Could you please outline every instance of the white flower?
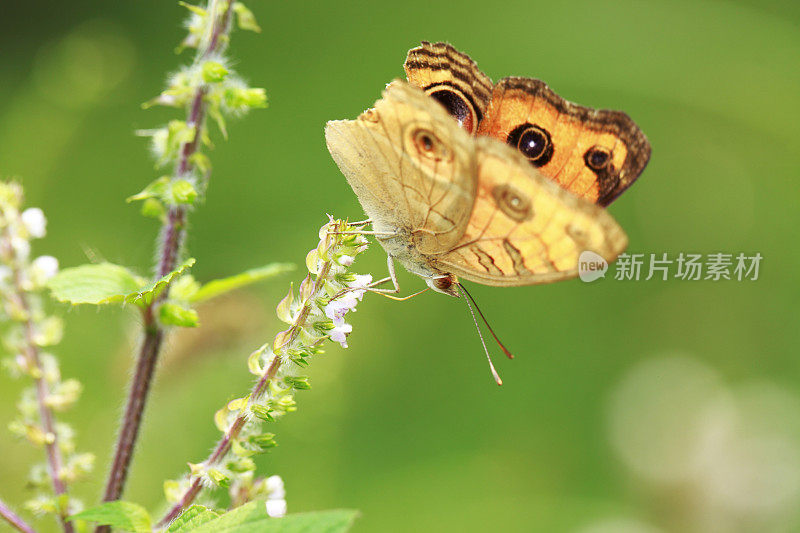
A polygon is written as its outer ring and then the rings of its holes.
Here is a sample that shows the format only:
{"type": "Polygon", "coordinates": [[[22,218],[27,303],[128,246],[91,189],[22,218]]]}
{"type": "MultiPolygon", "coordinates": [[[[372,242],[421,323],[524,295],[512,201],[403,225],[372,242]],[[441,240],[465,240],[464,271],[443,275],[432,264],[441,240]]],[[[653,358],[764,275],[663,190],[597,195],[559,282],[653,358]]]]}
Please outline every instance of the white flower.
{"type": "Polygon", "coordinates": [[[330,330],[329,337],[332,341],[340,343],[341,347],[347,348],[348,346],[346,340],[347,334],[351,333],[353,329],[352,325],[342,322],[341,324],[335,325],[334,329],[330,330]]]}
{"type": "Polygon", "coordinates": [[[269,517],[277,518],[285,516],[287,509],[287,505],[286,500],[276,500],[268,499],[265,504],[267,513],[269,517]]]}
{"type": "Polygon", "coordinates": [[[30,252],[30,246],[29,241],[25,239],[17,236],[11,237],[11,246],[13,249],[18,260],[21,261],[25,261],[28,259],[30,252]]]}
{"type": "Polygon", "coordinates": [[[342,254],[342,255],[338,257],[337,262],[341,265],[347,267],[351,266],[353,263],[356,257],[345,254],[342,254]]]}
{"type": "Polygon", "coordinates": [[[22,212],[21,217],[23,223],[27,231],[31,238],[41,238],[45,236],[46,232],[46,219],[43,212],[40,208],[29,208],[22,212]]]}
{"type": "Polygon", "coordinates": [[[372,276],[368,274],[364,275],[354,274],[356,279],[352,282],[348,283],[348,287],[356,290],[349,291],[348,295],[351,294],[360,301],[362,299],[367,287],[372,283],[372,276]]]}
{"type": "Polygon", "coordinates": [[[279,475],[275,475],[268,477],[265,481],[266,487],[269,494],[269,498],[274,498],[279,499],[285,498],[285,490],[284,483],[282,479],[279,475]]]}
{"type": "Polygon", "coordinates": [[[356,296],[350,293],[346,293],[345,295],[332,301],[325,306],[325,315],[332,320],[336,326],[343,324],[343,320],[346,313],[354,309],[358,303],[356,296]]]}
{"type": "Polygon", "coordinates": [[[35,277],[43,283],[55,275],[58,271],[59,266],[58,261],[54,256],[45,255],[36,258],[32,263],[32,268],[34,271],[35,277]]]}
{"type": "Polygon", "coordinates": [[[287,511],[287,504],[285,498],[286,495],[283,481],[281,477],[277,475],[273,475],[266,479],[265,483],[268,493],[266,504],[266,508],[267,514],[271,517],[281,517],[285,515],[287,511]]]}

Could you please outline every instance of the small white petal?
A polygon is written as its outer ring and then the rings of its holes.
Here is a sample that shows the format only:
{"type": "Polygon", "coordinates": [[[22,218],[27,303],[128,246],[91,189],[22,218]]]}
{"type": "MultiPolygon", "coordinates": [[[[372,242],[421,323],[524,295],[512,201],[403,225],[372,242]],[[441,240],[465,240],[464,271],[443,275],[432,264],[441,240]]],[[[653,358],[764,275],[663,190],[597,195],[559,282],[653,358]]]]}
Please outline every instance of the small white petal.
{"type": "Polygon", "coordinates": [[[285,492],[284,483],[282,479],[279,475],[274,475],[267,478],[265,482],[266,487],[269,494],[269,498],[278,499],[285,499],[285,492]]]}
{"type": "Polygon", "coordinates": [[[32,267],[37,273],[39,277],[42,281],[45,281],[57,274],[59,266],[58,261],[55,257],[47,255],[36,258],[32,263],[32,267]]]}
{"type": "Polygon", "coordinates": [[[329,332],[329,336],[332,341],[339,343],[342,347],[347,348],[346,335],[352,332],[353,328],[352,325],[345,323],[337,324],[334,329],[329,332]]]}
{"type": "Polygon", "coordinates": [[[353,264],[355,257],[344,254],[343,255],[339,257],[338,262],[340,265],[345,266],[350,266],[353,264]]]}
{"type": "Polygon", "coordinates": [[[355,277],[356,279],[352,282],[348,283],[348,287],[357,290],[350,291],[352,295],[360,301],[367,290],[364,289],[372,283],[372,276],[368,274],[364,275],[360,275],[356,274],[355,277]]]}
{"type": "Polygon", "coordinates": [[[286,515],[287,509],[287,505],[285,500],[274,500],[268,499],[265,504],[268,516],[275,518],[282,517],[286,515]]]}
{"type": "Polygon", "coordinates": [[[367,286],[371,283],[373,278],[370,274],[360,275],[355,273],[355,280],[347,285],[352,288],[363,288],[367,286]]]}
{"type": "Polygon", "coordinates": [[[45,236],[46,232],[46,219],[43,212],[40,208],[27,208],[21,215],[21,219],[31,238],[41,238],[45,236]]]}
{"type": "Polygon", "coordinates": [[[352,310],[354,310],[358,302],[357,298],[353,295],[348,293],[341,297],[330,302],[325,308],[325,313],[327,317],[334,321],[334,325],[339,325],[340,321],[342,321],[346,313],[352,310]]]}
{"type": "Polygon", "coordinates": [[[11,240],[11,245],[14,250],[16,256],[18,260],[25,261],[27,260],[30,254],[30,246],[29,241],[20,237],[13,237],[11,240]]]}

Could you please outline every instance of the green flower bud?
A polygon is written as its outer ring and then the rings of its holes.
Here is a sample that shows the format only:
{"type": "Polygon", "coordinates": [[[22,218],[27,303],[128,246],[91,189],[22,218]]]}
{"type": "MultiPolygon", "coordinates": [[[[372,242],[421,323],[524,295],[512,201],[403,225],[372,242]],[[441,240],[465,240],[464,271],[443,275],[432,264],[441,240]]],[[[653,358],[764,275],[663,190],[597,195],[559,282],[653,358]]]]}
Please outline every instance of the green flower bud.
{"type": "Polygon", "coordinates": [[[265,89],[261,88],[257,88],[237,87],[233,86],[226,89],[224,93],[224,102],[226,107],[235,111],[243,111],[253,108],[263,108],[267,107],[267,97],[265,89]]]}
{"type": "Polygon", "coordinates": [[[184,204],[189,205],[193,204],[196,199],[198,194],[194,186],[188,180],[182,179],[178,179],[171,182],[171,195],[172,203],[177,204],[184,204]]]}
{"type": "Polygon", "coordinates": [[[271,414],[272,410],[269,406],[270,405],[253,404],[248,407],[253,414],[253,415],[262,420],[271,422],[275,420],[271,414]]]}
{"type": "Polygon", "coordinates": [[[311,388],[308,377],[296,377],[286,376],[284,378],[284,382],[295,389],[300,390],[307,390],[311,388]]]}
{"type": "Polygon", "coordinates": [[[231,480],[229,476],[225,474],[220,470],[215,468],[212,468],[207,471],[207,475],[208,479],[218,486],[225,488],[229,487],[231,480]]]}
{"type": "Polygon", "coordinates": [[[261,29],[257,23],[254,15],[245,5],[240,2],[236,2],[233,6],[234,12],[236,14],[238,27],[244,30],[252,31],[257,33],[261,33],[261,29]]]}
{"type": "Polygon", "coordinates": [[[163,220],[166,214],[166,210],[162,202],[154,198],[148,198],[143,203],[139,212],[145,217],[163,220]]]}
{"type": "Polygon", "coordinates": [[[206,83],[218,83],[223,81],[229,72],[227,68],[222,64],[216,61],[206,61],[202,66],[201,70],[203,81],[206,83]]]}

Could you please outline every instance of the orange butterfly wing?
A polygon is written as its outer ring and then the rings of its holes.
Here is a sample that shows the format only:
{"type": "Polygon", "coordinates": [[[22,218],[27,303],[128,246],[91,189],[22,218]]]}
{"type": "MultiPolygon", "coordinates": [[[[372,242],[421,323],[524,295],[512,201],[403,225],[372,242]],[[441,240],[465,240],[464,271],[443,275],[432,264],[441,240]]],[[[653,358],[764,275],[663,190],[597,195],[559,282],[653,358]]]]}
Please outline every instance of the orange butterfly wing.
{"type": "Polygon", "coordinates": [[[467,132],[472,134],[490,136],[510,145],[525,155],[530,164],[571,192],[592,202],[607,206],[636,180],[648,162],[651,150],[649,142],[637,125],[624,112],[597,110],[568,102],[539,80],[515,77],[503,78],[495,86],[470,57],[446,43],[422,42],[420,46],[409,50],[404,66],[408,81],[442,104],[467,132]]]}
{"type": "Polygon", "coordinates": [[[408,81],[442,104],[467,132],[475,134],[492,97],[493,84],[490,78],[480,71],[474,61],[448,44],[423,41],[420,46],[409,50],[404,66],[408,81]]]}
{"type": "Polygon", "coordinates": [[[604,206],[609,204],[635,181],[648,162],[651,150],[649,142],[635,123],[624,112],[594,109],[568,102],[556,94],[543,81],[526,78],[509,77],[501,80],[495,86],[491,102],[476,134],[494,137],[518,149],[532,165],[566,189],[577,195],[604,206]]]}

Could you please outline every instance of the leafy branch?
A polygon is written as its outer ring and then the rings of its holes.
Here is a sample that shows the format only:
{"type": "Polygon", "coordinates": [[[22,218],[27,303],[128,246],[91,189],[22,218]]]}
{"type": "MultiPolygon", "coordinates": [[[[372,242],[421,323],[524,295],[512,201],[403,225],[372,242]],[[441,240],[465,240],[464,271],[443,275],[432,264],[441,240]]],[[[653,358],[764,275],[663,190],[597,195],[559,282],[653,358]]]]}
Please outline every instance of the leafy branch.
{"type": "Polygon", "coordinates": [[[123,491],[156,366],[165,336],[171,326],[194,327],[198,325],[197,315],[190,304],[287,270],[289,266],[281,264],[254,270],[201,288],[186,272],[195,259],[182,260],[188,215],[203,198],[211,170],[210,159],[201,150],[211,143],[206,117],[212,118],[227,138],[225,115],[241,115],[250,109],[267,106],[264,89],[248,87],[229,67],[224,54],[234,22],[242,29],[260,31],[252,14],[241,2],[231,0],[210,0],[204,8],[180,2],[191,12],[187,25],[189,31],[180,48],[196,48],[193,62],[171,76],[166,90],[143,106],[161,105],[185,109],[186,120],[173,120],[163,127],[139,133],[151,137],[152,150],[157,160],[157,167],[172,167],[169,175],[160,177],[127,201],[142,201],[142,215],[159,219],[161,226],[156,252],[157,261],[153,278],[148,281],[125,267],[111,264],[87,265],[66,270],[51,281],[50,286],[56,299],[74,304],[135,304],[142,316],[143,338],[140,346],[103,499],[107,501],[117,500],[123,491]],[[177,296],[170,293],[175,284],[182,289],[177,296]]]}
{"type": "MultiPolygon", "coordinates": [[[[145,213],[163,213],[161,235],[158,244],[156,278],[163,278],[174,272],[185,239],[188,210],[199,195],[198,184],[204,184],[210,172],[210,164],[198,149],[202,139],[207,136],[205,118],[209,108],[209,96],[224,85],[228,72],[221,62],[209,60],[225,51],[232,25],[233,1],[212,0],[206,10],[187,5],[193,13],[190,28],[194,35],[199,35],[196,41],[183,41],[186,46],[194,45],[199,49],[193,65],[174,80],[172,85],[154,103],[183,107],[187,105],[183,100],[188,96],[188,109],[186,122],[158,131],[154,137],[156,144],[161,141],[165,133],[168,141],[171,133],[173,146],[164,146],[160,149],[161,161],[175,160],[172,177],[156,182],[164,185],[162,195],[154,194],[152,185],[135,199],[146,199],[145,213]],[[197,177],[195,169],[204,173],[197,177]]],[[[167,297],[169,289],[167,281],[164,291],[142,308],[144,339],[140,347],[104,496],[104,501],[117,500],[122,494],[157,361],[165,334],[165,326],[159,322],[155,307],[167,297]]],[[[266,98],[255,97],[240,107],[264,107],[266,98]]],[[[222,117],[218,100],[211,107],[213,115],[222,117]]],[[[254,93],[263,96],[263,89],[254,93]]]]}

